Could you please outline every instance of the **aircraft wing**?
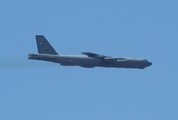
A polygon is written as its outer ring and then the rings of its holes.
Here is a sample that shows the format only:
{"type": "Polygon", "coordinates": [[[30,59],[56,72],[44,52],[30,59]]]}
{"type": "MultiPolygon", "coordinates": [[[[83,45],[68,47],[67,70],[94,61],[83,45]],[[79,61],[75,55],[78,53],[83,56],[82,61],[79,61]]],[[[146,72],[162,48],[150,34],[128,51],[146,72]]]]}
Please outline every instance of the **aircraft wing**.
{"type": "Polygon", "coordinates": [[[87,55],[89,57],[100,59],[104,59],[106,56],[99,54],[97,54],[89,52],[82,52],[82,54],[87,55]]]}
{"type": "Polygon", "coordinates": [[[82,52],[82,54],[84,54],[88,56],[89,57],[97,59],[100,59],[106,62],[116,62],[117,60],[117,58],[114,58],[110,56],[107,56],[99,54],[88,52],[82,52]]]}

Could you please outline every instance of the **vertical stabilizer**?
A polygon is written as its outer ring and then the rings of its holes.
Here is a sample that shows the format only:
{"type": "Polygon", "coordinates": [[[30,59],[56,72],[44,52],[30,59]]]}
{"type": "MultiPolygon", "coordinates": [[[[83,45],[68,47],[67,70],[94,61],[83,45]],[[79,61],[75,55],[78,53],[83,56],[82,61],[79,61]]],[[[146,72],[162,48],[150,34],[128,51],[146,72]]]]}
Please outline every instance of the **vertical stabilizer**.
{"type": "Polygon", "coordinates": [[[54,49],[46,39],[43,35],[36,35],[36,39],[38,51],[39,54],[54,54],[55,55],[56,54],[57,56],[57,53],[54,49]]]}

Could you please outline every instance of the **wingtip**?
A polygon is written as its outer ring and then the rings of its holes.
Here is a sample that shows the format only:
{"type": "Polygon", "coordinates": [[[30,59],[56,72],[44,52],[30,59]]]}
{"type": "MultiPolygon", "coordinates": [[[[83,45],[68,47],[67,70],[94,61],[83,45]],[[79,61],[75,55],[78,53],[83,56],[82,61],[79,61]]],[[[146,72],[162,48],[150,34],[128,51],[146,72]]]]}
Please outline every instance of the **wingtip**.
{"type": "Polygon", "coordinates": [[[86,55],[90,52],[81,52],[82,54],[86,55]]]}

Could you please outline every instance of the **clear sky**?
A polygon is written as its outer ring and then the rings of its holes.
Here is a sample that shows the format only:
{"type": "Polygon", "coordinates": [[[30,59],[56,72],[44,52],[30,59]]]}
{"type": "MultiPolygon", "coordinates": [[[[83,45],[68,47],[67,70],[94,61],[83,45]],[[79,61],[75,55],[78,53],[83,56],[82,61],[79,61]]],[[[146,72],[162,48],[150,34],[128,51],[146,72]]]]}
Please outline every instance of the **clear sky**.
{"type": "Polygon", "coordinates": [[[120,120],[178,120],[178,25],[178,0],[52,0],[30,0],[26,1],[16,0],[1,0],[0,5],[0,120],[120,120]],[[55,49],[58,53],[77,54],[81,55],[81,52],[93,52],[101,54],[122,57],[131,57],[146,58],[154,64],[144,70],[134,69],[98,68],[65,67],[58,64],[39,61],[27,60],[28,53],[37,53],[35,35],[44,35],[55,49]]]}

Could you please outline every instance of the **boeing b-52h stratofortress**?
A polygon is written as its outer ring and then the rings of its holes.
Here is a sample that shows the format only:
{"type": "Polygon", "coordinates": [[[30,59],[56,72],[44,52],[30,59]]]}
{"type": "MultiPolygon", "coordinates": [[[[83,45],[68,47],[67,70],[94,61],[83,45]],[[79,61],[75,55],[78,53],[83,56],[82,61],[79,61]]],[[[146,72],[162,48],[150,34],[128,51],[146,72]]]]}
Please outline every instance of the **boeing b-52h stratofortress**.
{"type": "Polygon", "coordinates": [[[38,54],[30,54],[28,55],[28,59],[41,60],[50,62],[59,63],[62,65],[67,66],[79,66],[87,68],[101,67],[105,67],[110,68],[108,67],[119,68],[134,68],[143,69],[147,67],[152,65],[153,64],[145,59],[135,58],[134,58],[114,57],[97,54],[89,52],[83,52],[81,53],[85,55],[72,55],[58,54],[46,39],[44,36],[40,35],[36,35],[36,39],[38,50],[38,54]]]}

